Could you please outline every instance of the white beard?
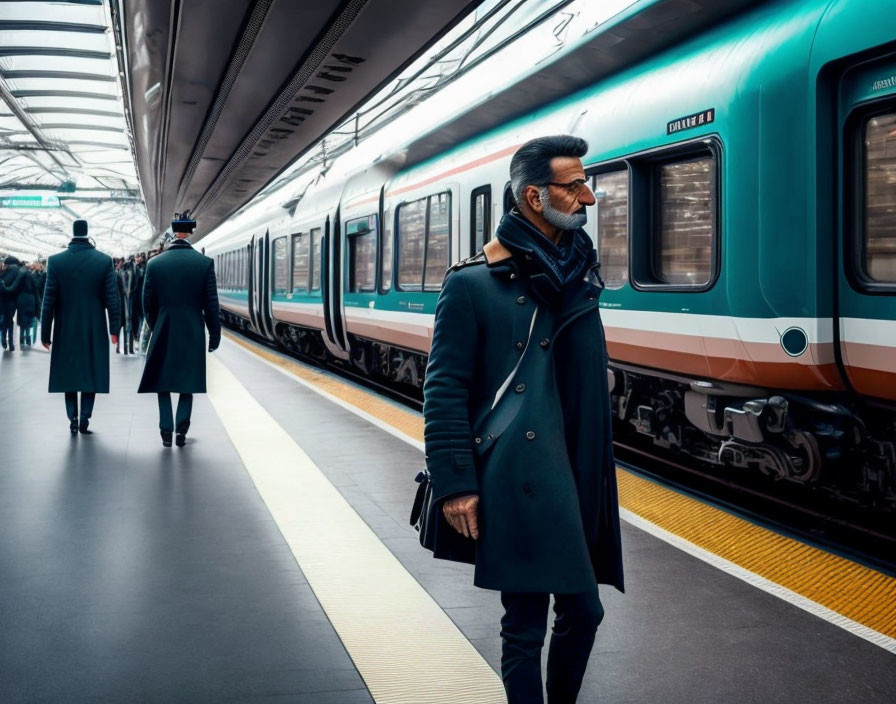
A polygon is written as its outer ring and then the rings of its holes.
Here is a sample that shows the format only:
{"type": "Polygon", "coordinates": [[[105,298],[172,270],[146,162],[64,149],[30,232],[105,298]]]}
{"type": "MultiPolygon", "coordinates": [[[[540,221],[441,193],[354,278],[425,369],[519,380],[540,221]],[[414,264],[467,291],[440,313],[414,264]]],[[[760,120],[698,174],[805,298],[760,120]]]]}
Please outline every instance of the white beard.
{"type": "Polygon", "coordinates": [[[550,204],[547,186],[540,189],[540,199],[543,209],[542,215],[549,224],[562,230],[575,230],[584,227],[587,221],[587,213],[564,213],[556,209],[550,204]]]}

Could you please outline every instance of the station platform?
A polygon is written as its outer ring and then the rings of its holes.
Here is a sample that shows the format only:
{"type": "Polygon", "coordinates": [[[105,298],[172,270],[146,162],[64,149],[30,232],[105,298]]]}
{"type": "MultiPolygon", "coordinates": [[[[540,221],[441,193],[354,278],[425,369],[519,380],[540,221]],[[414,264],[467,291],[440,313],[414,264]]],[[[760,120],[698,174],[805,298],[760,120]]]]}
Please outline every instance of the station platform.
{"type": "MultiPolygon", "coordinates": [[[[406,521],[422,462],[420,415],[344,381],[228,335],[209,361],[209,395],[197,396],[186,447],[162,448],[154,395],[136,395],[143,358],[112,355],[112,394],[98,396],[89,435],[70,436],[61,395],[46,393],[49,356],[42,348],[2,353],[0,421],[6,435],[0,463],[0,702],[241,702],[473,704],[504,702],[500,679],[499,594],[472,587],[472,567],[431,559],[406,521]]],[[[650,482],[621,477],[626,594],[602,588],[605,611],[579,702],[616,704],[896,702],[896,579],[834,556],[811,555],[809,546],[787,547],[772,535],[773,554],[738,547],[752,563],[738,567],[724,550],[760,529],[713,514],[695,529],[688,519],[710,508],[676,494],[659,501],[650,482]],[[662,515],[675,515],[675,525],[660,526],[662,515]],[[645,499],[636,511],[628,501],[645,499]]]]}

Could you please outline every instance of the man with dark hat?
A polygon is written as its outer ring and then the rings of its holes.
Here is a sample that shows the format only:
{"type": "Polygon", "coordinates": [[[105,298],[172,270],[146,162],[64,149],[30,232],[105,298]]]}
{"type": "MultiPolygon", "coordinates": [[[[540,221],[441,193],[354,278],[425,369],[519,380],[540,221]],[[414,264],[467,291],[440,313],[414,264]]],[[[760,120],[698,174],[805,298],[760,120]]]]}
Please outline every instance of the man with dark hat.
{"type": "Polygon", "coordinates": [[[73,225],[73,236],[66,251],[53,255],[47,261],[47,276],[41,312],[41,339],[43,346],[51,351],[49,393],[64,393],[71,434],[91,434],[88,428],[96,393],[109,393],[109,348],[105,345],[108,334],[113,345],[117,343],[117,335],[108,333],[119,330],[120,315],[115,274],[111,257],[96,250],[87,237],[88,229],[86,220],[76,220],[73,225]],[[78,391],[81,393],[79,413],[78,391]]]}
{"type": "Polygon", "coordinates": [[[209,332],[208,351],[212,352],[219,346],[221,333],[220,313],[213,260],[194,250],[188,239],[197,225],[186,212],[171,223],[176,238],[167,251],[151,260],[146,267],[143,291],[143,310],[151,335],[146,362],[138,393],[157,393],[163,446],[170,447],[175,429],[177,447],[184,447],[191,417],[193,393],[206,393],[205,327],[209,332]],[[175,392],[179,394],[175,421],[173,416],[171,396],[175,392]]]}
{"type": "Polygon", "coordinates": [[[467,539],[469,551],[475,553],[475,585],[501,592],[502,677],[510,704],[543,703],[541,661],[551,594],[555,613],[547,664],[546,690],[550,704],[575,703],[604,610],[598,592],[599,582],[624,589],[605,339],[599,315],[600,282],[596,252],[584,228],[587,206],[596,204],[581,161],[588,148],[583,139],[562,135],[531,140],[517,150],[510,163],[511,188],[517,205],[500,221],[495,237],[476,256],[450,267],[435,312],[434,331],[424,387],[424,408],[426,459],[435,499],[447,522],[467,539]]]}

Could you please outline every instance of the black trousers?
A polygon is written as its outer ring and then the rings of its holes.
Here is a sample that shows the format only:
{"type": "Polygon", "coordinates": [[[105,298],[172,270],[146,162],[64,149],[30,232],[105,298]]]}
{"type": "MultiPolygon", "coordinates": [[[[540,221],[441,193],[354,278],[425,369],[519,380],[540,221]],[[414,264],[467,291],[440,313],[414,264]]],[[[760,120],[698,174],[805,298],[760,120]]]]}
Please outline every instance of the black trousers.
{"type": "Polygon", "coordinates": [[[14,321],[13,316],[5,316],[0,323],[0,337],[2,337],[3,346],[4,348],[9,347],[9,349],[14,349],[14,321]]]}
{"type": "MultiPolygon", "coordinates": [[[[193,401],[193,394],[179,394],[176,415],[176,429],[178,433],[186,433],[189,428],[193,401]]],[[[175,431],[175,421],[172,411],[172,401],[170,393],[158,393],[158,403],[160,418],[160,430],[170,432],[175,431]]]]}
{"type": "MultiPolygon", "coordinates": [[[[502,677],[509,704],[543,704],[541,668],[541,653],[546,635],[549,595],[544,593],[518,593],[502,592],[501,599],[506,612],[501,622],[502,650],[502,677]]],[[[572,704],[576,701],[594,641],[597,628],[603,619],[604,611],[596,589],[588,593],[555,595],[554,609],[555,617],[548,656],[546,689],[548,694],[548,704],[572,704]]]]}
{"type": "Polygon", "coordinates": [[[85,420],[91,417],[94,406],[96,394],[89,392],[81,392],[80,417],[79,415],[78,392],[64,392],[67,417],[71,419],[78,417],[85,420]]]}

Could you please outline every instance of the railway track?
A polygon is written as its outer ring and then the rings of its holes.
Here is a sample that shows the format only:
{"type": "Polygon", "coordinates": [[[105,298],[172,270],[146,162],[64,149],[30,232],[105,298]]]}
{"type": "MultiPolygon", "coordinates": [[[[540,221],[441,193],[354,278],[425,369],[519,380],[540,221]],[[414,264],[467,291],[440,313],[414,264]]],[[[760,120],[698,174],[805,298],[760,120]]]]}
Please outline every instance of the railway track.
{"type": "MultiPolygon", "coordinates": [[[[614,441],[617,466],[774,531],[873,568],[896,577],[896,527],[891,516],[876,516],[860,505],[850,506],[799,486],[702,466],[694,458],[672,458],[659,456],[654,449],[642,446],[631,438],[622,438],[614,441]]],[[[373,381],[343,365],[323,365],[313,358],[285,353],[279,346],[261,337],[229,329],[233,333],[281,354],[315,366],[420,412],[424,407],[419,396],[373,381]]]]}

